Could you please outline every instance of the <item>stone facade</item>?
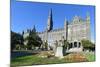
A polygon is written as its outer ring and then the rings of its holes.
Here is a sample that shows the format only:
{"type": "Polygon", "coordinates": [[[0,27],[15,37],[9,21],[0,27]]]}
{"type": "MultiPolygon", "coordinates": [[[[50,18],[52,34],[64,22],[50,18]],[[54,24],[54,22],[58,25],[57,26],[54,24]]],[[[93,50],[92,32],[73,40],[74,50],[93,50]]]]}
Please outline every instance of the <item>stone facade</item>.
{"type": "MultiPolygon", "coordinates": [[[[47,29],[43,32],[39,32],[37,33],[44,43],[45,42],[47,41],[49,46],[52,45],[52,47],[55,41],[59,41],[63,39],[62,38],[63,36],[65,41],[66,39],[70,44],[70,48],[74,48],[72,47],[76,48],[75,47],[79,48],[82,47],[81,40],[84,39],[90,40],[90,17],[88,14],[85,19],[82,19],[82,18],[78,16],[74,16],[71,22],[68,22],[65,17],[64,26],[65,27],[57,29],[53,29],[53,23],[52,14],[52,10],[50,10],[49,13],[47,24],[47,29]]],[[[26,35],[28,35],[27,33],[26,35]]]]}

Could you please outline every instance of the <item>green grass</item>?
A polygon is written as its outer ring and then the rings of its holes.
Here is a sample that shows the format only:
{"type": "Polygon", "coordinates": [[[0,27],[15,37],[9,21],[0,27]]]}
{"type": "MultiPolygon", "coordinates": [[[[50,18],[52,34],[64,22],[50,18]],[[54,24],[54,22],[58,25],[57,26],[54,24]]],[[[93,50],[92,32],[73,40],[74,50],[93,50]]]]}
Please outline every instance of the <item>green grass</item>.
{"type": "MultiPolygon", "coordinates": [[[[53,64],[66,63],[71,63],[76,61],[72,60],[74,61],[68,60],[64,59],[66,58],[60,59],[56,58],[58,57],[47,58],[43,58],[39,57],[36,53],[36,55],[32,55],[20,57],[15,58],[11,59],[11,67],[22,66],[27,66],[34,65],[38,65],[42,64],[40,65],[45,64],[53,64]]],[[[92,53],[82,53],[86,58],[88,61],[95,61],[95,55],[92,53]]],[[[66,56],[67,56],[67,55],[66,54],[66,56]]]]}
{"type": "Polygon", "coordinates": [[[85,56],[89,62],[95,61],[95,54],[93,53],[84,53],[85,56]]]}
{"type": "Polygon", "coordinates": [[[15,58],[11,60],[11,66],[15,66],[28,65],[37,64],[37,62],[42,62],[40,61],[44,59],[38,57],[35,55],[29,55],[31,56],[27,56],[15,58]]]}
{"type": "Polygon", "coordinates": [[[21,66],[25,66],[26,64],[26,66],[30,65],[34,65],[47,64],[53,64],[60,63],[64,63],[66,61],[56,58],[57,57],[51,58],[41,58],[36,55],[29,55],[31,56],[18,57],[11,60],[11,67],[21,66]]]}

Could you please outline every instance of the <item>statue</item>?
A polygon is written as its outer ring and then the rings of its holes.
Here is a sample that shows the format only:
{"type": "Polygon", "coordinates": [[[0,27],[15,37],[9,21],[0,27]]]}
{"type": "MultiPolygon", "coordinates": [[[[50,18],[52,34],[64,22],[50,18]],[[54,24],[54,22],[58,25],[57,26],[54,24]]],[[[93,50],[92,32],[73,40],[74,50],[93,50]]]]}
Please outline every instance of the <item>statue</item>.
{"type": "Polygon", "coordinates": [[[64,38],[61,39],[63,40],[59,40],[58,45],[56,49],[55,56],[61,58],[63,58],[63,48],[64,42],[64,38]]]}

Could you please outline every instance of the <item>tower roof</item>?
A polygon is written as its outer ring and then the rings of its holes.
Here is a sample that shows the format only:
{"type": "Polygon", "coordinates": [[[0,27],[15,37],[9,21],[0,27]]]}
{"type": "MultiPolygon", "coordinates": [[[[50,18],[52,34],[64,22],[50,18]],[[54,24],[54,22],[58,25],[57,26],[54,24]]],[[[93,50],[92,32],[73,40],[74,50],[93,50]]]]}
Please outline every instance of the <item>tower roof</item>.
{"type": "Polygon", "coordinates": [[[35,32],[36,32],[36,29],[34,24],[32,31],[35,32]]]}
{"type": "Polygon", "coordinates": [[[49,12],[49,17],[52,17],[52,9],[50,9],[49,12]]]}
{"type": "Polygon", "coordinates": [[[89,12],[87,12],[86,19],[86,21],[90,21],[90,16],[89,12]]]}
{"type": "Polygon", "coordinates": [[[64,25],[68,25],[68,19],[67,21],[66,16],[65,18],[64,25]]]}
{"type": "Polygon", "coordinates": [[[49,12],[48,20],[47,25],[47,30],[49,31],[53,29],[53,25],[52,14],[52,9],[50,9],[49,12]]]}

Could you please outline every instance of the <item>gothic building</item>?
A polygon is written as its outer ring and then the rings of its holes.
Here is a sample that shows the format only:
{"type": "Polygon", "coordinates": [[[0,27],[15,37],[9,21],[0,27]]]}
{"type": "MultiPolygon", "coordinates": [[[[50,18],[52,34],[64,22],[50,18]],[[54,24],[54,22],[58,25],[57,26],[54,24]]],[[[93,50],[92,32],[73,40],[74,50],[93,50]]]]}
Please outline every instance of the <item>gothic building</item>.
{"type": "MultiPolygon", "coordinates": [[[[78,16],[74,16],[71,22],[68,22],[65,17],[64,26],[65,27],[57,29],[53,29],[53,23],[52,14],[52,10],[50,10],[49,13],[47,24],[47,29],[45,31],[41,32],[39,32],[37,33],[44,43],[45,42],[47,41],[48,43],[48,45],[54,45],[52,44],[56,41],[58,41],[62,40],[63,37],[65,41],[66,39],[70,44],[70,46],[68,47],[73,48],[80,48],[78,49],[82,48],[81,40],[83,39],[90,40],[90,17],[88,14],[85,19],[82,18],[78,16]]],[[[24,37],[28,36],[28,34],[27,32],[24,36],[24,37]]]]}

